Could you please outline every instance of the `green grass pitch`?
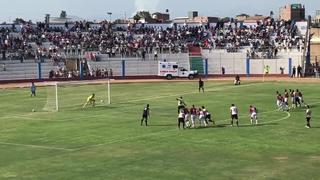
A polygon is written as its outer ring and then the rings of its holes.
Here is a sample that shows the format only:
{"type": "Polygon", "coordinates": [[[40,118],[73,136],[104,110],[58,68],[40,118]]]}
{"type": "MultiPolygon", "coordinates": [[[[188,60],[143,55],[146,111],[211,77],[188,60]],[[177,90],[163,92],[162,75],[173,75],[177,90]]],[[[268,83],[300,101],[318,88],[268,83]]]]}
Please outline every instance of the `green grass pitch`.
{"type": "Polygon", "coordinates": [[[112,105],[107,106],[99,101],[106,98],[107,90],[105,85],[64,86],[59,88],[60,112],[47,112],[42,110],[46,105],[48,97],[52,95],[52,87],[38,87],[38,97],[31,98],[27,88],[0,90],[0,179],[57,179],[61,180],[80,179],[128,179],[132,180],[157,179],[175,180],[196,179],[319,179],[320,155],[320,125],[319,121],[320,99],[319,95],[320,89],[319,84],[303,83],[275,82],[246,82],[240,86],[233,86],[231,82],[206,82],[206,93],[197,92],[197,82],[140,83],[126,84],[112,84],[112,105]],[[178,130],[177,125],[177,104],[175,97],[183,96],[188,105],[205,106],[211,113],[218,126],[214,127],[178,130]],[[276,111],[275,98],[275,90],[282,92],[289,88],[293,89],[297,88],[303,92],[305,101],[310,104],[313,114],[311,129],[305,129],[304,108],[299,108],[288,112],[276,111]],[[238,105],[240,118],[240,127],[229,127],[229,108],[232,103],[238,105]],[[249,119],[248,108],[251,103],[259,109],[260,126],[253,127],[249,125],[249,119]],[[149,102],[151,111],[150,127],[140,126],[140,121],[143,108],[149,102]],[[97,94],[98,107],[82,109],[81,106],[92,91],[97,94]]]}

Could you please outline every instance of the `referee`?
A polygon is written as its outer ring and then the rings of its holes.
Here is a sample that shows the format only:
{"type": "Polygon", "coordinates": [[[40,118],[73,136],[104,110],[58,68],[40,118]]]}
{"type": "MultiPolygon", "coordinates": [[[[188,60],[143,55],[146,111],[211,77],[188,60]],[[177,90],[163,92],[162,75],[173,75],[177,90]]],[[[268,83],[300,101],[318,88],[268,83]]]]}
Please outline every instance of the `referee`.
{"type": "Polygon", "coordinates": [[[198,82],[199,86],[199,93],[202,89],[203,94],[204,92],[204,82],[200,77],[198,82]]]}
{"type": "Polygon", "coordinates": [[[141,127],[143,125],[143,121],[145,121],[145,125],[148,126],[147,122],[149,117],[150,117],[150,108],[148,103],[145,108],[143,110],[141,122],[141,127]]]}

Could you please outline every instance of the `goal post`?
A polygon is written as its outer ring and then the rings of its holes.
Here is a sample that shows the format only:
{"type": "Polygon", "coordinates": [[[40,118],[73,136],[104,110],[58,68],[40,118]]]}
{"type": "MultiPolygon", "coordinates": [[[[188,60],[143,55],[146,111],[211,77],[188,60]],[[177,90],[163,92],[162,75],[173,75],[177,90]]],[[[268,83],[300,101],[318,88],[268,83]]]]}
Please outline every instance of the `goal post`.
{"type": "Polygon", "coordinates": [[[83,81],[61,82],[49,82],[46,87],[47,91],[47,99],[43,110],[46,111],[56,112],[60,110],[67,109],[74,109],[81,108],[86,101],[87,97],[95,93],[96,106],[105,106],[111,104],[111,79],[101,81],[83,81]]]}
{"type": "Polygon", "coordinates": [[[58,84],[56,81],[55,86],[55,102],[56,106],[55,109],[56,107],[55,111],[58,111],[59,110],[58,99],[58,84]]]}
{"type": "Polygon", "coordinates": [[[108,103],[110,106],[111,102],[111,91],[110,78],[108,78],[107,84],[108,98],[108,103]]]}

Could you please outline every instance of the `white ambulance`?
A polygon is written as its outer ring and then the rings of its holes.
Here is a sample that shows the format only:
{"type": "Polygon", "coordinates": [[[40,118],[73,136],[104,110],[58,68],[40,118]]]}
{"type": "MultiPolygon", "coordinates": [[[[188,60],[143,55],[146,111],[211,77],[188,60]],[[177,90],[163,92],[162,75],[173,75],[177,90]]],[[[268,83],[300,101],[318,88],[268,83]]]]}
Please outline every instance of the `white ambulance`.
{"type": "Polygon", "coordinates": [[[165,77],[166,77],[166,79],[170,80],[175,77],[181,77],[185,78],[194,79],[194,77],[198,75],[198,72],[196,71],[190,71],[183,67],[181,67],[175,62],[163,62],[159,61],[158,64],[158,76],[165,77]]]}

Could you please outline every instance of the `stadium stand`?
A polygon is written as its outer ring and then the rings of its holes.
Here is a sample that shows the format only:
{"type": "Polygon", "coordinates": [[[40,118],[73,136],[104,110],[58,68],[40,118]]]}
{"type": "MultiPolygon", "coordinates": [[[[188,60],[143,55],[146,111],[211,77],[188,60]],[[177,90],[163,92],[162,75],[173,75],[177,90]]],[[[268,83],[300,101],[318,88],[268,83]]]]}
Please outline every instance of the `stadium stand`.
{"type": "MultiPolygon", "coordinates": [[[[305,49],[305,35],[300,32],[294,22],[276,21],[268,17],[263,21],[258,21],[256,26],[247,26],[235,23],[227,23],[223,26],[210,27],[202,26],[196,27],[180,26],[176,28],[147,27],[132,25],[125,28],[117,28],[105,21],[98,24],[91,24],[85,21],[63,26],[48,26],[42,23],[34,24],[26,23],[16,27],[0,27],[1,64],[5,64],[7,70],[0,72],[0,80],[9,79],[34,79],[38,78],[37,62],[42,62],[42,78],[67,77],[79,77],[79,71],[72,72],[65,68],[65,60],[69,57],[77,58],[82,61],[86,58],[90,73],[100,71],[107,71],[104,69],[113,69],[114,77],[123,75],[122,59],[126,61],[126,75],[155,75],[157,66],[152,61],[163,60],[180,62],[185,67],[198,69],[201,73],[205,73],[200,59],[208,59],[209,65],[209,73],[216,74],[221,74],[221,68],[225,67],[227,73],[244,74],[245,65],[241,62],[239,66],[236,61],[245,61],[245,59],[281,59],[285,60],[291,58],[300,61],[305,49]],[[190,54],[197,47],[200,51],[199,55],[190,54]]],[[[294,64],[302,64],[301,61],[294,64]]]]}

